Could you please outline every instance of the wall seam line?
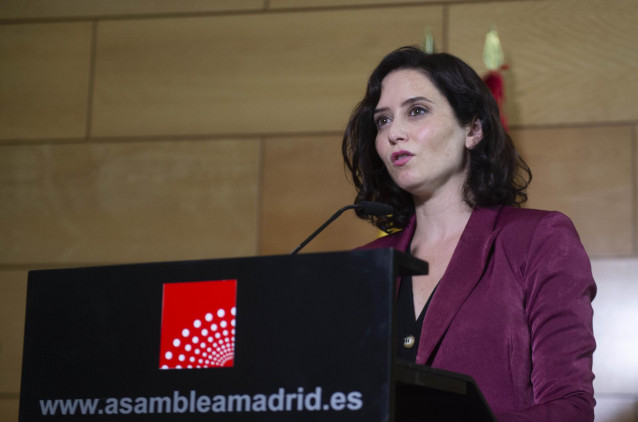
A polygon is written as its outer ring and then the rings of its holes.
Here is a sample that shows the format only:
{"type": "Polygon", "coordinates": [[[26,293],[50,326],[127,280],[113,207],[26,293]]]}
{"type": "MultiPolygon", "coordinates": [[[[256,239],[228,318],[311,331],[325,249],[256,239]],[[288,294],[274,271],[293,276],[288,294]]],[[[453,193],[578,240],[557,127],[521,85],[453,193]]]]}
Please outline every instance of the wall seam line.
{"type": "Polygon", "coordinates": [[[443,26],[442,30],[443,34],[443,52],[449,52],[449,9],[450,5],[444,5],[443,8],[443,18],[442,16],[443,26]]]}
{"type": "Polygon", "coordinates": [[[94,86],[95,88],[95,74],[97,55],[97,29],[98,21],[94,20],[92,23],[91,32],[91,40],[90,51],[89,68],[88,89],[87,94],[86,121],[85,136],[85,140],[90,140],[92,132],[93,115],[94,86]]]}
{"type": "Polygon", "coordinates": [[[262,229],[263,197],[264,186],[265,156],[265,149],[266,137],[262,135],[259,139],[259,149],[258,154],[259,154],[257,179],[256,205],[255,207],[256,211],[255,216],[256,220],[255,247],[254,246],[255,255],[261,255],[262,253],[261,247],[262,241],[262,229]]]}

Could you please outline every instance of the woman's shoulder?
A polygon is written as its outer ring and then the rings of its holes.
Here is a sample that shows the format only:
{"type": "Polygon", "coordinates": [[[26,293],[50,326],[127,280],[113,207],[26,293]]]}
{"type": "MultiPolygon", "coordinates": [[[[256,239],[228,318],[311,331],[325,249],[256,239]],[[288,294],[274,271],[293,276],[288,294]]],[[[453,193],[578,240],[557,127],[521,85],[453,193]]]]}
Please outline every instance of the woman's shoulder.
{"type": "MultiPolygon", "coordinates": [[[[535,244],[550,248],[560,245],[573,245],[581,249],[582,245],[580,238],[575,226],[570,218],[561,212],[527,208],[503,207],[500,212],[495,224],[494,230],[501,241],[510,245],[518,245],[526,250],[533,249],[535,244]]],[[[513,247],[514,251],[519,248],[513,247]]]]}
{"type": "Polygon", "coordinates": [[[544,226],[565,225],[574,227],[570,218],[561,212],[529,208],[522,208],[518,207],[504,206],[500,212],[496,224],[496,228],[505,228],[521,230],[527,228],[534,230],[540,225],[544,226]]]}

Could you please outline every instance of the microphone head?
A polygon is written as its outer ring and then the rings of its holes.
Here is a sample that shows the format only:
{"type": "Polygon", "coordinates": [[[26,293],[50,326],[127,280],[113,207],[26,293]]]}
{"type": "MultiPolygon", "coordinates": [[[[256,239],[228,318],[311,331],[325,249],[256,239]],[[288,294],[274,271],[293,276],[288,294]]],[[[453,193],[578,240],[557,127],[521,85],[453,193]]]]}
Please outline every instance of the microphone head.
{"type": "Polygon", "coordinates": [[[366,201],[361,201],[358,205],[358,209],[362,214],[375,216],[388,215],[393,214],[394,211],[392,206],[383,203],[366,201]]]}

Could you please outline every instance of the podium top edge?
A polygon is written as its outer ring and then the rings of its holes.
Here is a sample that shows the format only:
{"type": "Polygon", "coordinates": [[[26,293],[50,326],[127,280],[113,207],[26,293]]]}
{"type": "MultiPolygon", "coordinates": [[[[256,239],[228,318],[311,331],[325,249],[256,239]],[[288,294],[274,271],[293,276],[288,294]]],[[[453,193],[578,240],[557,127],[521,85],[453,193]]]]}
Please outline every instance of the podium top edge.
{"type": "Polygon", "coordinates": [[[393,263],[395,274],[400,276],[413,275],[424,275],[428,273],[428,263],[405,253],[392,248],[380,248],[378,249],[372,249],[345,251],[311,252],[293,255],[287,254],[259,255],[254,256],[207,258],[188,260],[176,260],[158,261],[115,263],[110,263],[91,265],[92,264],[64,267],[63,265],[47,268],[33,269],[28,271],[29,275],[44,272],[51,272],[75,270],[88,270],[102,268],[109,268],[140,267],[154,265],[195,265],[208,263],[258,260],[277,259],[303,261],[309,259],[316,259],[322,257],[344,256],[351,255],[370,255],[375,256],[379,259],[388,259],[393,263]]]}

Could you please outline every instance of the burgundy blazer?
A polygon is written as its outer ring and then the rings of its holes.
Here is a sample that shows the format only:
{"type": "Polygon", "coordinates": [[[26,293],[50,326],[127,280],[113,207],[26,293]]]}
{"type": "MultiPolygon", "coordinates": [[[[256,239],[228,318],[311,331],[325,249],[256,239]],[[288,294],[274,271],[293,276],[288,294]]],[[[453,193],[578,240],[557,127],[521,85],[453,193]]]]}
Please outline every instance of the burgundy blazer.
{"type": "MultiPolygon", "coordinates": [[[[453,254],[451,260],[432,297],[425,316],[416,359],[417,363],[469,375],[474,378],[500,422],[531,421],[582,422],[594,420],[592,357],[595,347],[592,325],[592,301],[596,292],[589,259],[570,220],[561,213],[509,207],[475,208],[453,254]]],[[[415,217],[403,231],[377,239],[362,249],[391,247],[408,252],[416,224],[415,217]]]]}

